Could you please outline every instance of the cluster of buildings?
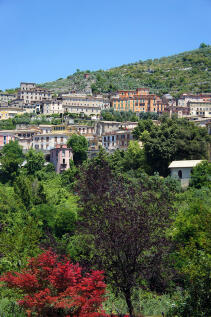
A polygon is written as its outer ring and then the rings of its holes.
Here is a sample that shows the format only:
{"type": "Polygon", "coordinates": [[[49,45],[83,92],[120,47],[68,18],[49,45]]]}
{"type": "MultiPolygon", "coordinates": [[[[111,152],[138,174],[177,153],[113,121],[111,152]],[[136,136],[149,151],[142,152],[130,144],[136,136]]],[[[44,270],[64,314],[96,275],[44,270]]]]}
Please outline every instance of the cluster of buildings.
{"type": "Polygon", "coordinates": [[[67,141],[73,133],[85,136],[88,141],[89,148],[88,153],[89,157],[95,156],[101,146],[111,153],[117,149],[126,150],[133,137],[132,131],[137,126],[137,122],[127,122],[101,121],[101,111],[112,108],[116,111],[131,111],[137,114],[150,112],[159,114],[168,113],[171,115],[176,114],[180,117],[186,117],[201,126],[206,126],[211,135],[211,94],[183,94],[176,100],[168,94],[161,97],[151,93],[148,88],[139,88],[135,90],[121,90],[109,96],[102,95],[94,96],[91,94],[80,94],[73,92],[61,93],[57,95],[50,91],[40,87],[33,83],[21,83],[20,88],[16,94],[12,94],[0,93],[0,120],[12,118],[17,115],[26,113],[43,114],[50,117],[55,114],[61,114],[64,118],[66,114],[78,114],[91,119],[89,124],[75,124],[74,120],[58,125],[17,125],[15,130],[4,130],[0,131],[0,149],[11,140],[17,140],[25,152],[31,148],[41,151],[46,154],[50,154],[51,160],[54,163],[57,173],[69,167],[69,160],[72,156],[71,150],[67,148],[67,141]]]}
{"type": "Polygon", "coordinates": [[[99,96],[95,96],[84,94],[77,94],[73,92],[67,93],[62,93],[57,95],[46,89],[39,87],[34,83],[26,83],[22,82],[19,89],[16,94],[12,94],[0,93],[0,119],[7,119],[12,118],[16,115],[26,113],[34,113],[47,115],[58,114],[70,113],[79,114],[83,114],[94,119],[99,119],[102,110],[110,108],[110,101],[108,98],[101,95],[99,96]]]}
{"type": "Polygon", "coordinates": [[[180,117],[189,117],[193,118],[200,117],[211,118],[211,93],[191,94],[182,94],[179,99],[174,99],[171,95],[167,94],[161,97],[150,92],[148,88],[139,88],[135,90],[122,90],[110,95],[100,95],[94,96],[91,94],[86,94],[71,92],[61,93],[58,95],[54,94],[53,92],[38,86],[34,83],[26,83],[22,82],[20,85],[20,89],[14,94],[0,93],[0,120],[11,118],[18,114],[27,113],[37,113],[46,115],[72,113],[77,114],[82,114],[93,119],[99,120],[102,109],[103,110],[112,108],[116,111],[131,111],[137,114],[150,112],[160,114],[167,113],[172,114],[176,113],[180,117]]]}
{"type": "Polygon", "coordinates": [[[124,90],[120,91],[115,95],[111,98],[111,107],[116,111],[129,111],[129,110],[136,113],[140,113],[149,112],[161,114],[164,112],[167,106],[167,103],[158,96],[154,94],[151,94],[148,88],[139,88],[135,90],[124,90]]]}
{"type": "MultiPolygon", "coordinates": [[[[60,125],[23,125],[25,124],[17,125],[15,130],[0,130],[0,149],[11,141],[17,140],[22,147],[24,152],[28,151],[31,148],[42,152],[46,155],[50,154],[53,161],[52,150],[57,149],[56,153],[59,151],[58,148],[62,148],[66,146],[68,140],[72,134],[84,135],[88,142],[88,156],[91,157],[95,156],[101,146],[111,153],[118,148],[124,150],[128,148],[129,141],[133,139],[132,131],[137,126],[137,122],[123,122],[125,123],[110,121],[96,121],[94,125],[82,125],[72,123],[70,124],[65,123],[60,125]]],[[[62,163],[65,169],[69,168],[69,163],[62,163]]],[[[60,165],[55,167],[57,171],[61,171],[62,167],[60,165]]],[[[57,164],[61,164],[59,160],[57,164]]],[[[69,151],[69,149],[62,151],[69,151]]]]}

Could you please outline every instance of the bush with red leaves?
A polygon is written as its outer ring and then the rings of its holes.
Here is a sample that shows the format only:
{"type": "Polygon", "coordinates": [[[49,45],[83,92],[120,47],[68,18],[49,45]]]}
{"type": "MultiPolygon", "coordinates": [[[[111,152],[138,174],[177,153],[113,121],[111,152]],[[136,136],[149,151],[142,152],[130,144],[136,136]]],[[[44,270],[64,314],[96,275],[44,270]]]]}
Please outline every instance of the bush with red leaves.
{"type": "Polygon", "coordinates": [[[19,301],[19,305],[24,307],[29,317],[34,313],[38,316],[45,316],[88,317],[96,317],[107,316],[102,309],[102,302],[106,299],[104,298],[106,285],[103,280],[103,272],[99,271],[94,271],[91,273],[83,275],[81,267],[77,264],[73,264],[67,259],[59,260],[58,256],[51,251],[45,251],[44,253],[30,260],[25,270],[18,272],[9,272],[3,275],[0,279],[8,288],[13,288],[21,290],[24,295],[23,299],[19,301]]]}

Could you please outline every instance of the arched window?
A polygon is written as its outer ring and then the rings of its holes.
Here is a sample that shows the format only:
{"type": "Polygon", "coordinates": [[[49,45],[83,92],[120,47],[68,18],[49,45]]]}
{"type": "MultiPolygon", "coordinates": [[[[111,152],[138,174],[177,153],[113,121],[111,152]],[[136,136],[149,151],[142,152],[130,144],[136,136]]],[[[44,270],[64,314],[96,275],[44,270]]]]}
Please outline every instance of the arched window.
{"type": "Polygon", "coordinates": [[[178,176],[181,180],[182,178],[182,171],[180,169],[178,172],[178,176]]]}

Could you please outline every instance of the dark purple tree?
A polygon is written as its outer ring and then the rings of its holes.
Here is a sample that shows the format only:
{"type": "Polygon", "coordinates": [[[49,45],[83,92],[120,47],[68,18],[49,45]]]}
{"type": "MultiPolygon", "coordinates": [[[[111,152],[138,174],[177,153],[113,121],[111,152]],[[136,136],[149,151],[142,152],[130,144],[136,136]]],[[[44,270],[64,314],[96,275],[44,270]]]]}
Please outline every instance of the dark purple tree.
{"type": "Polygon", "coordinates": [[[77,189],[80,199],[82,207],[80,229],[85,233],[91,234],[94,240],[96,257],[99,266],[105,270],[106,274],[107,280],[117,291],[121,291],[124,295],[127,303],[130,316],[134,316],[133,306],[131,298],[134,287],[143,287],[146,281],[151,283],[160,270],[152,265],[160,265],[168,249],[168,242],[166,238],[165,233],[171,222],[171,215],[173,212],[171,195],[165,186],[162,185],[162,181],[159,176],[152,182],[142,182],[135,180],[130,180],[124,176],[115,174],[111,169],[105,155],[102,152],[97,158],[89,162],[82,168],[78,182],[77,189]]]}

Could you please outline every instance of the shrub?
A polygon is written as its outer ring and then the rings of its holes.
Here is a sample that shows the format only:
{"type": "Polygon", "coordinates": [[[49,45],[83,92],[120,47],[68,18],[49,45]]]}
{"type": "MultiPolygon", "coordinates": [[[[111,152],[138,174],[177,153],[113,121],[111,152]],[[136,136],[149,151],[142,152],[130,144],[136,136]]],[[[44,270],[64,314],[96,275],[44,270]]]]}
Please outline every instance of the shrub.
{"type": "Polygon", "coordinates": [[[33,313],[40,317],[55,316],[64,316],[68,317],[72,316],[85,317],[91,317],[106,316],[101,309],[101,305],[104,300],[104,296],[106,286],[103,281],[103,276],[101,271],[94,271],[90,273],[83,274],[82,269],[78,264],[73,264],[66,258],[59,258],[56,254],[51,251],[45,251],[45,252],[29,261],[27,267],[19,273],[17,272],[9,272],[3,275],[0,280],[4,282],[8,288],[21,290],[24,295],[24,297],[17,303],[25,309],[29,317],[33,313]]]}

